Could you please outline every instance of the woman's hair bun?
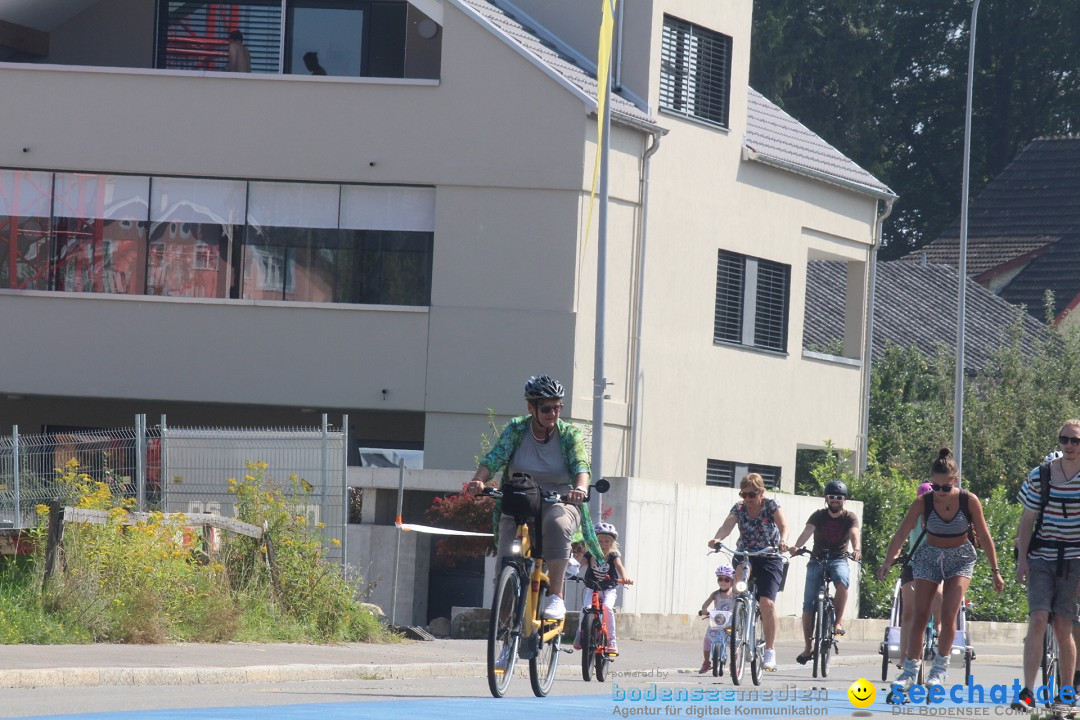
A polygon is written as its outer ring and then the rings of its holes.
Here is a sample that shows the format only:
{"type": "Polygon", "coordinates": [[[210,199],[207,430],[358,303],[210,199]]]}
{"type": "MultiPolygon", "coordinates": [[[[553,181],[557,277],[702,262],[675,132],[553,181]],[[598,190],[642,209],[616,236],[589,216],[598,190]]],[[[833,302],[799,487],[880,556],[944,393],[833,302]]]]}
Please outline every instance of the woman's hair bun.
{"type": "Polygon", "coordinates": [[[946,447],[942,447],[938,453],[938,459],[947,459],[951,457],[953,453],[950,448],[946,447]]]}

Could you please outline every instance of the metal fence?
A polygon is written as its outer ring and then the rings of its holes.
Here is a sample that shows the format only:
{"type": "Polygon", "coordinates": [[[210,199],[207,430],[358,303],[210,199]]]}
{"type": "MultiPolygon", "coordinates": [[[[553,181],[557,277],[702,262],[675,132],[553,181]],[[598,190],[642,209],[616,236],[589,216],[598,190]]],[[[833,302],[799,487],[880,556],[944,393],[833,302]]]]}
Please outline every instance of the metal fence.
{"type": "Polygon", "coordinates": [[[0,436],[0,526],[23,528],[37,525],[36,507],[56,497],[66,504],[72,501],[70,484],[60,481],[71,460],[77,462],[77,472],[108,484],[114,494],[134,499],[137,510],[157,509],[194,515],[206,513],[235,517],[233,495],[228,492],[228,479],[245,477],[249,461],[267,463],[264,480],[293,498],[312,527],[322,526],[327,558],[345,563],[347,415],[338,429],[330,426],[325,415],[320,426],[304,428],[249,428],[169,427],[163,415],[158,426],[148,427],[144,415],[138,415],[133,427],[23,435],[14,427],[11,436],[0,436]],[[294,494],[294,474],[301,489],[294,494]]]}

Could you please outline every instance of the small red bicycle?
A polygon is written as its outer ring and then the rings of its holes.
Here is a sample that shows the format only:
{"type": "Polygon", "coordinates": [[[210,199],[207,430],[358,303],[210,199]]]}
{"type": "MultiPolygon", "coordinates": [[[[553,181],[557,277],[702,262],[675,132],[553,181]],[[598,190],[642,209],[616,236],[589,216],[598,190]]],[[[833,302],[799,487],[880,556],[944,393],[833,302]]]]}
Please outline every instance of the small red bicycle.
{"type": "MultiPolygon", "coordinates": [[[[600,588],[590,587],[582,578],[568,577],[567,579],[585,584],[592,592],[591,605],[582,611],[579,630],[582,658],[582,676],[585,682],[591,681],[594,673],[598,682],[605,682],[609,663],[619,654],[607,646],[611,636],[603,608],[600,588]]],[[[629,584],[622,580],[618,580],[618,584],[629,584]]]]}

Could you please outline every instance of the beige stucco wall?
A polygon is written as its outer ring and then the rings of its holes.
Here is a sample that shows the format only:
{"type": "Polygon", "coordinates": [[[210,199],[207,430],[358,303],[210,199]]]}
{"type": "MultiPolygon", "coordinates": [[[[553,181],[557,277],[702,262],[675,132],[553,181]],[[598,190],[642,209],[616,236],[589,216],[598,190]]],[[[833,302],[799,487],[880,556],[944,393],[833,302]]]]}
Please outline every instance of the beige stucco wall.
{"type": "MultiPolygon", "coordinates": [[[[0,389],[15,393],[366,408],[427,413],[424,441],[427,467],[471,468],[490,407],[502,420],[523,411],[520,384],[533,372],[548,372],[568,384],[567,419],[591,420],[598,217],[586,228],[595,149],[595,121],[583,100],[451,4],[444,3],[442,77],[438,82],[193,73],[128,69],[0,64],[0,77],[18,103],[0,103],[0,124],[10,141],[0,148],[0,166],[82,171],[427,185],[437,188],[432,307],[420,311],[365,307],[300,308],[283,303],[242,303],[5,293],[0,296],[0,316],[12,330],[1,356],[10,363],[0,389]],[[76,354],[63,338],[76,330],[89,338],[76,354]],[[123,377],[96,377],[114,367],[131,368],[123,377]],[[209,381],[191,367],[213,368],[209,381]],[[87,383],[87,362],[97,371],[87,383]]],[[[669,132],[651,163],[649,227],[641,227],[642,160],[648,134],[615,123],[612,130],[605,374],[609,379],[603,471],[701,485],[707,458],[780,465],[791,488],[796,446],[818,447],[827,437],[843,448],[857,446],[859,367],[801,357],[805,262],[812,256],[865,262],[875,210],[869,198],[742,159],[751,5],[670,0],[645,19],[640,6],[627,10],[626,38],[651,37],[646,52],[626,52],[627,75],[647,82],[655,109],[662,11],[734,36],[730,131],[664,114],[656,117],[669,132]],[[792,265],[787,355],[712,345],[716,260],[719,247],[792,265]],[[638,312],[643,313],[640,366],[635,365],[638,312]],[[647,277],[644,297],[636,296],[641,272],[647,277]],[[630,442],[633,418],[638,418],[637,446],[630,442]]]]}

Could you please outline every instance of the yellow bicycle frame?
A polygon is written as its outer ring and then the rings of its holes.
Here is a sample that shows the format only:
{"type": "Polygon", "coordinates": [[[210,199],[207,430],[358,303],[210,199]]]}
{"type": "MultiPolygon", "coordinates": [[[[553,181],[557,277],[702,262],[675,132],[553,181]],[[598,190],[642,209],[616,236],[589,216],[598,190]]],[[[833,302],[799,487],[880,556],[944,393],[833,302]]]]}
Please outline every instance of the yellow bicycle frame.
{"type": "MultiPolygon", "coordinates": [[[[539,631],[541,643],[547,642],[563,632],[565,620],[553,620],[542,618],[538,609],[539,593],[541,583],[550,581],[542,558],[536,558],[532,572],[529,578],[530,587],[527,595],[522,624],[522,635],[528,638],[539,631]]],[[[517,526],[516,543],[520,549],[520,555],[524,558],[531,558],[532,547],[528,525],[524,524],[517,526]]]]}

